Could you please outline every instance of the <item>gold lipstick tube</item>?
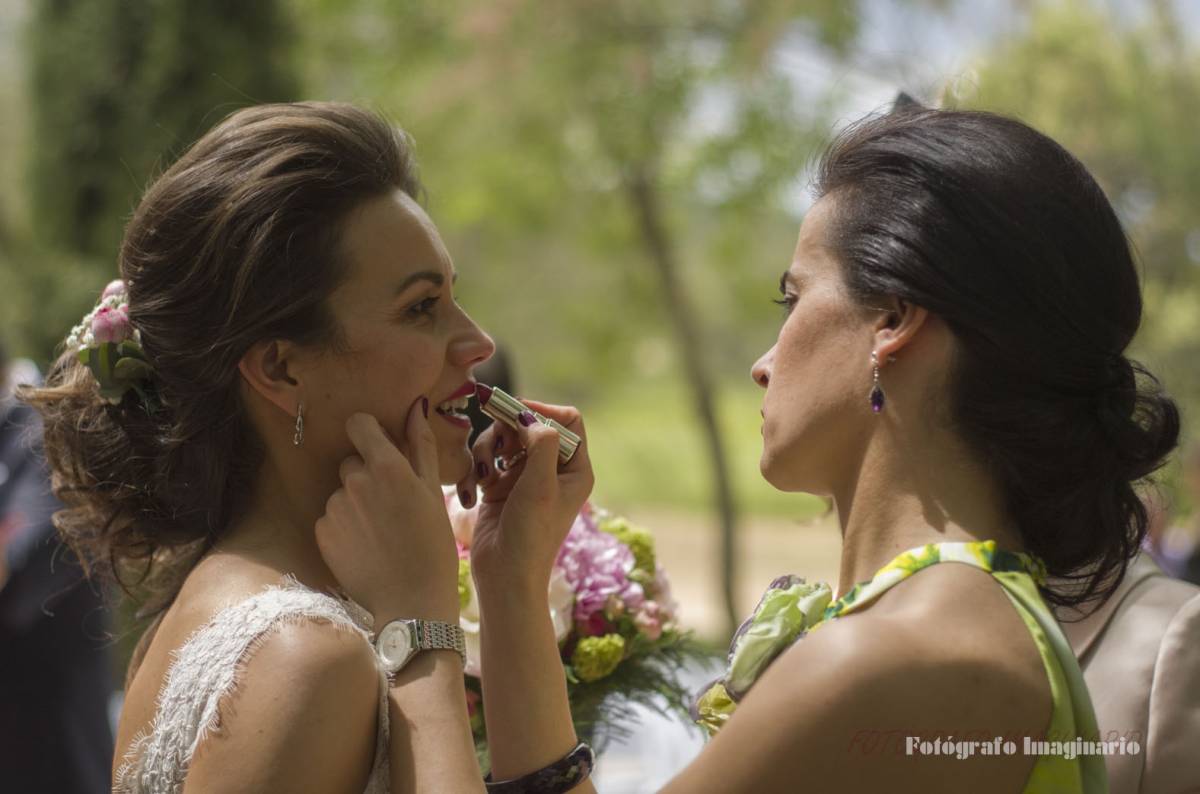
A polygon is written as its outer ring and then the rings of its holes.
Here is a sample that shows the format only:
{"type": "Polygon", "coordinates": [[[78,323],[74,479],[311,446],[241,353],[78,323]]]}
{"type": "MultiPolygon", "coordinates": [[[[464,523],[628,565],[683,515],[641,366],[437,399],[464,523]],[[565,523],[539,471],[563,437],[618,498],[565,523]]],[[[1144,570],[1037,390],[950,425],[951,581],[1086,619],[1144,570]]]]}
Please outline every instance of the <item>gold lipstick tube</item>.
{"type": "Polygon", "coordinates": [[[533,410],[499,388],[493,387],[481,383],[476,385],[476,393],[480,408],[484,413],[514,429],[520,429],[517,417],[522,411],[528,411],[541,423],[555,429],[558,434],[558,454],[560,463],[565,464],[572,459],[581,441],[580,437],[556,421],[533,410]]]}

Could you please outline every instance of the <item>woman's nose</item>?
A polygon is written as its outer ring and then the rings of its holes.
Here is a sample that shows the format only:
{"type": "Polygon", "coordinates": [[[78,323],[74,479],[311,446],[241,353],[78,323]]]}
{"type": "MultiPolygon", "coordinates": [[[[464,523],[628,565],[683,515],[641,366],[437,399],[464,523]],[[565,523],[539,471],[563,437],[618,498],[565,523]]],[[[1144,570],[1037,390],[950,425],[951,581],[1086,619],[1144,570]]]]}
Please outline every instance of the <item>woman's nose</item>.
{"type": "Polygon", "coordinates": [[[491,358],[497,348],[492,338],[467,316],[467,327],[455,339],[450,345],[449,354],[452,363],[459,366],[470,367],[479,365],[491,358]]]}
{"type": "Polygon", "coordinates": [[[762,356],[753,366],[751,372],[752,379],[763,388],[767,388],[770,378],[769,368],[774,348],[762,356]]]}

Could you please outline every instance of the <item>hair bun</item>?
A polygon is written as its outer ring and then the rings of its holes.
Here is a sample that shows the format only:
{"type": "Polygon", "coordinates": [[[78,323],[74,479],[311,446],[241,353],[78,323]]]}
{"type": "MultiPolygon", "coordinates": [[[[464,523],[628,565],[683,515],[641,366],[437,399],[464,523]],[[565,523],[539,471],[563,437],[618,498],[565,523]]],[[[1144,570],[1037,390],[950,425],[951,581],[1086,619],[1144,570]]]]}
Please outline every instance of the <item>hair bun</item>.
{"type": "Polygon", "coordinates": [[[1121,368],[1120,381],[1101,390],[1098,396],[1098,417],[1103,431],[1122,470],[1122,475],[1128,482],[1141,479],[1156,471],[1176,444],[1180,429],[1180,418],[1177,404],[1165,394],[1159,380],[1138,362],[1119,356],[1115,368],[1121,368]]]}

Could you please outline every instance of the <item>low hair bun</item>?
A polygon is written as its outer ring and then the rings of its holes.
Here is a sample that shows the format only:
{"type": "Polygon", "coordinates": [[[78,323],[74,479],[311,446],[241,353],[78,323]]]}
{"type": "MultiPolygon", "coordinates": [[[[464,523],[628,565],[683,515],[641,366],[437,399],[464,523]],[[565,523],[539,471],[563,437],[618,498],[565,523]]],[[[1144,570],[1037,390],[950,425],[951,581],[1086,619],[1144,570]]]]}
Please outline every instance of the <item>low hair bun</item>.
{"type": "Polygon", "coordinates": [[[1097,393],[1098,419],[1113,453],[1121,468],[1120,475],[1129,482],[1144,479],[1159,469],[1176,445],[1180,430],[1180,415],[1175,401],[1166,395],[1158,379],[1138,362],[1122,358],[1124,370],[1119,383],[1102,389],[1097,393]]]}

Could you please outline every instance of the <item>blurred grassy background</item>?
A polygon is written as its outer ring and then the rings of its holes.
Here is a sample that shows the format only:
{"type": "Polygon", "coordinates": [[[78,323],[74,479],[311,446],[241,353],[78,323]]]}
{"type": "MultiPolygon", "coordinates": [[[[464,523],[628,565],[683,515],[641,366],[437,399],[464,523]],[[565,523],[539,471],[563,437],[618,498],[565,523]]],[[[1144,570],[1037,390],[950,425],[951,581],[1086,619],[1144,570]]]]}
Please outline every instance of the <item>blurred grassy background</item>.
{"type": "MultiPolygon", "coordinates": [[[[227,112],[272,99],[343,99],[382,110],[413,135],[429,192],[428,206],[457,262],[463,305],[514,355],[521,394],[580,405],[586,412],[598,476],[597,500],[634,516],[715,535],[718,500],[707,433],[716,433],[726,452],[733,521],[742,538],[771,537],[769,555],[805,566],[810,535],[785,531],[824,512],[821,499],[775,492],[758,475],[760,395],[747,372],[772,343],[781,318],[770,304],[808,202],[809,163],[835,129],[867,112],[883,110],[901,88],[927,103],[987,108],[1017,114],[1063,142],[1091,168],[1113,199],[1137,249],[1145,283],[1145,324],[1131,351],[1158,373],[1184,408],[1188,439],[1200,400],[1200,159],[1194,125],[1200,113],[1200,4],[1167,0],[838,0],[733,2],[649,0],[549,4],[526,0],[453,0],[395,3],[385,0],[269,0],[193,3],[177,0],[0,0],[0,333],[12,351],[43,363],[112,275],[123,222],[155,172],[227,112]],[[667,252],[655,248],[639,190],[648,191],[667,252]],[[695,388],[706,381],[715,401],[711,421],[695,409],[695,388]],[[680,301],[665,286],[663,262],[672,264],[680,301]],[[691,317],[692,332],[680,332],[679,316],[691,317]]],[[[758,575],[751,549],[713,544],[684,564],[712,590],[730,550],[747,554],[743,575],[758,575]]],[[[1171,467],[1163,474],[1179,513],[1189,510],[1171,467]]]]}
{"type": "MultiPolygon", "coordinates": [[[[586,416],[594,467],[597,475],[596,501],[616,511],[636,515],[641,507],[696,513],[712,511],[711,488],[702,445],[689,412],[689,396],[678,380],[662,378],[627,385],[593,407],[586,416]]],[[[756,516],[804,521],[826,512],[824,500],[805,494],[787,494],[773,489],[759,474],[758,463],[761,450],[761,393],[747,376],[745,384],[729,385],[721,390],[720,425],[728,444],[734,490],[745,510],[756,516]]]]}

